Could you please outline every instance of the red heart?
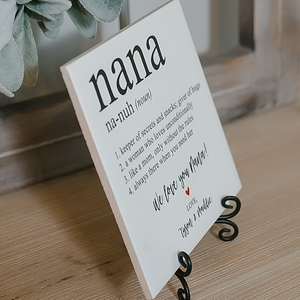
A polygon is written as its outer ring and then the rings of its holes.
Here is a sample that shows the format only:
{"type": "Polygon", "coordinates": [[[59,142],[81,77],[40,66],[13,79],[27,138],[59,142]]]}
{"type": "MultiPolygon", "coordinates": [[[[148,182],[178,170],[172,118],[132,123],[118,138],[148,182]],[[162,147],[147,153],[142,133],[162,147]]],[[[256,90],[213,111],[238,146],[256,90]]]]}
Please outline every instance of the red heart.
{"type": "Polygon", "coordinates": [[[186,195],[189,195],[190,193],[190,188],[188,187],[185,191],[186,195]]]}

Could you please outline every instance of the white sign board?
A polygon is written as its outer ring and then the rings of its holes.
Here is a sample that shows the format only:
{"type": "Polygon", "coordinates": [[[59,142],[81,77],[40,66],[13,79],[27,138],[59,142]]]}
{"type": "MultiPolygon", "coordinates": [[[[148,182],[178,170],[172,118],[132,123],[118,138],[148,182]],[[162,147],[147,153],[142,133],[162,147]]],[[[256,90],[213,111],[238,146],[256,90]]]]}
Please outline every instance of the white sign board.
{"type": "Polygon", "coordinates": [[[220,202],[225,195],[237,195],[241,187],[239,178],[221,125],[183,14],[179,1],[174,0],[122,31],[112,38],[63,66],[61,70],[91,155],[114,214],[143,290],[147,299],[153,299],[169,280],[179,266],[177,255],[179,251],[190,253],[224,210],[220,202]]]}

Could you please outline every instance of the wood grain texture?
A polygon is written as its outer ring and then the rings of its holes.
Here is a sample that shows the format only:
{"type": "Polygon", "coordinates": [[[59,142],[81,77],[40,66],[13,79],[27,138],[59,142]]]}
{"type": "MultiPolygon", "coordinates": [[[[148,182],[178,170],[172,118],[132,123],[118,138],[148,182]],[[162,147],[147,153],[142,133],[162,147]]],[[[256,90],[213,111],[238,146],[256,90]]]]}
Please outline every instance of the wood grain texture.
{"type": "Polygon", "coordinates": [[[0,194],[4,193],[32,184],[69,173],[73,171],[89,167],[93,165],[83,137],[71,102],[66,92],[40,98],[13,105],[2,108],[0,113],[0,194]]]}
{"type": "Polygon", "coordinates": [[[239,35],[240,45],[246,47],[250,49],[254,49],[255,47],[254,32],[254,0],[239,0],[239,35]]]}
{"type": "Polygon", "coordinates": [[[267,82],[269,83],[258,84],[254,84],[247,86],[242,86],[238,89],[224,91],[220,93],[217,92],[212,94],[214,99],[215,104],[220,118],[222,123],[226,123],[248,115],[259,112],[267,111],[273,108],[277,93],[277,85],[273,82],[267,82]]]}
{"type": "Polygon", "coordinates": [[[300,59],[300,11],[300,2],[296,0],[290,0],[286,1],[280,0],[280,8],[282,16],[280,26],[282,34],[280,35],[281,41],[280,53],[281,57],[280,62],[280,73],[279,90],[277,100],[277,106],[284,104],[293,102],[296,98],[297,100],[299,95],[300,71],[300,63],[296,61],[300,59]]]}
{"type": "Polygon", "coordinates": [[[282,20],[281,7],[278,0],[267,0],[263,1],[255,0],[254,27],[255,49],[255,65],[256,77],[258,81],[262,80],[267,81],[275,81],[279,80],[281,59],[280,51],[282,40],[281,24],[282,20]]]}
{"type": "Polygon", "coordinates": [[[0,154],[15,149],[20,149],[35,145],[36,145],[69,136],[76,132],[80,131],[79,125],[74,112],[71,101],[69,99],[67,92],[63,92],[27,101],[9,106],[2,107],[0,111],[0,154]]]}
{"type": "MultiPolygon", "coordinates": [[[[243,187],[239,196],[242,201],[242,210],[234,220],[239,225],[240,233],[237,239],[231,242],[222,242],[216,236],[220,226],[214,225],[192,252],[193,270],[187,280],[191,290],[192,299],[259,300],[299,299],[300,289],[299,275],[300,271],[299,201],[300,195],[299,175],[300,169],[300,101],[265,114],[249,116],[241,120],[225,125],[225,132],[242,181],[243,187]]],[[[86,170],[20,190],[0,197],[0,300],[41,300],[45,299],[108,300],[145,300],[111,210],[94,169],[90,168],[86,170]]],[[[176,291],[181,285],[174,275],[158,296],[157,300],[176,299],[176,291]]],[[[158,271],[164,266],[157,266],[158,271]]]]}
{"type": "Polygon", "coordinates": [[[254,54],[247,49],[242,47],[237,47],[237,48],[227,53],[203,57],[200,59],[203,65],[205,75],[212,93],[219,92],[225,92],[229,89],[236,89],[242,86],[247,86],[255,81],[254,62],[254,54]]]}

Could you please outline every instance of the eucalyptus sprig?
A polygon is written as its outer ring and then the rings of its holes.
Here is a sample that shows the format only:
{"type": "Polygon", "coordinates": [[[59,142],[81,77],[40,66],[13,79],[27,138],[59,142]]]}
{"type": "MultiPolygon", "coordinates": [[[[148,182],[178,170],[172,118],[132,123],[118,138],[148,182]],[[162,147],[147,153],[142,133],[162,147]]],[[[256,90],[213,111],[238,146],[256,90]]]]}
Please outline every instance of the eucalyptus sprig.
{"type": "Polygon", "coordinates": [[[13,92],[17,91],[23,84],[31,86],[35,85],[38,77],[38,58],[37,49],[29,19],[36,21],[43,32],[46,36],[53,39],[57,37],[60,28],[63,23],[64,17],[64,12],[68,13],[71,19],[83,36],[90,39],[95,37],[97,30],[97,21],[106,22],[110,22],[116,19],[120,12],[124,0],[0,0],[0,92],[9,97],[14,97],[13,92]]]}

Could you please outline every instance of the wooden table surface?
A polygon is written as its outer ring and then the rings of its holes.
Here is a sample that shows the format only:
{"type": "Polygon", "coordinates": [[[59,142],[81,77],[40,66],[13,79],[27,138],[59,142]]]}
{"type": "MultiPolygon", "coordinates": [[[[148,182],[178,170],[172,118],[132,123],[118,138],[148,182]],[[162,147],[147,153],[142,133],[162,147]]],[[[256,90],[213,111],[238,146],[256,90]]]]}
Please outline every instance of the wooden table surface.
{"type": "MultiPolygon", "coordinates": [[[[264,299],[300,299],[300,101],[269,113],[248,117],[225,126],[225,130],[241,179],[243,187],[239,195],[242,202],[242,210],[234,219],[240,229],[240,234],[237,239],[231,242],[224,242],[215,237],[220,226],[214,225],[191,254],[194,269],[187,280],[190,287],[192,299],[264,299]]],[[[89,169],[77,173],[23,189],[0,197],[0,300],[70,299],[141,300],[145,299],[113,216],[94,169],[89,169]]],[[[174,275],[156,299],[163,300],[176,298],[176,292],[181,284],[174,275]]]]}

